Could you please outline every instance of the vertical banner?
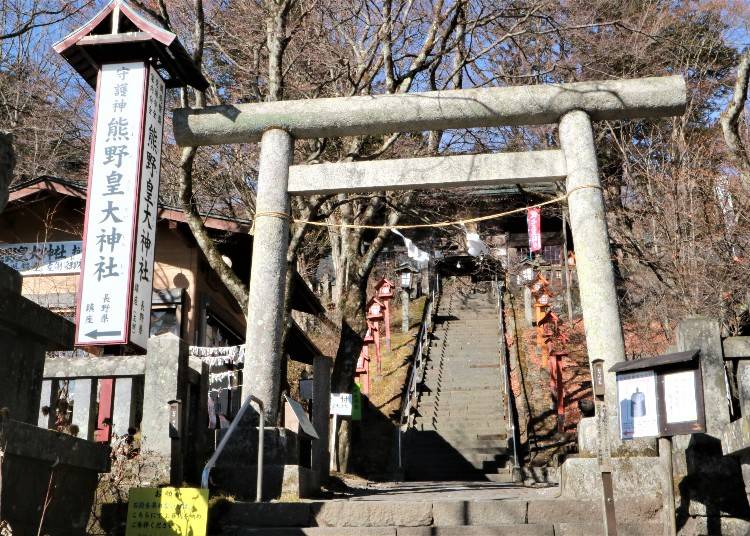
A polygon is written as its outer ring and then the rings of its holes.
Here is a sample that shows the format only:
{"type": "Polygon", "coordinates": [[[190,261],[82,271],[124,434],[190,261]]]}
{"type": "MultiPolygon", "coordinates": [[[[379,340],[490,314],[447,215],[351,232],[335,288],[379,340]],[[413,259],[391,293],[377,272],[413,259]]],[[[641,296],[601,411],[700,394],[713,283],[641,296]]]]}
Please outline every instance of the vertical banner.
{"type": "Polygon", "coordinates": [[[139,205],[137,223],[138,228],[135,245],[135,259],[133,265],[133,292],[130,333],[130,342],[145,350],[149,334],[152,299],[154,252],[157,218],[157,212],[163,127],[165,84],[156,70],[150,66],[148,78],[148,87],[145,114],[139,194],[139,205]]]}
{"type": "Polygon", "coordinates": [[[149,331],[154,237],[163,115],[164,87],[157,74],[142,62],[102,64],[99,76],[93,138],[91,151],[83,242],[83,258],[78,294],[76,320],[76,345],[132,345],[144,350],[149,331]]]}
{"type": "Polygon", "coordinates": [[[541,226],[541,209],[538,207],[528,209],[527,214],[527,222],[529,241],[529,248],[531,252],[541,251],[542,247],[541,226]]]}

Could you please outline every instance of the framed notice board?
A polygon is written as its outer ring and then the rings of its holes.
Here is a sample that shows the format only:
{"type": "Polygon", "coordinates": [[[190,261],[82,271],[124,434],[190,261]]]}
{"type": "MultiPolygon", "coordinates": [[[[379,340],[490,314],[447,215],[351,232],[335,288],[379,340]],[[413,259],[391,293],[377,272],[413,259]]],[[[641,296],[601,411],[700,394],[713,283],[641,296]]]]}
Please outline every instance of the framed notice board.
{"type": "Polygon", "coordinates": [[[650,358],[618,363],[608,370],[616,373],[618,406],[617,407],[621,439],[625,440],[630,439],[650,437],[669,437],[675,435],[705,432],[705,414],[702,375],[698,349],[650,358]]]}

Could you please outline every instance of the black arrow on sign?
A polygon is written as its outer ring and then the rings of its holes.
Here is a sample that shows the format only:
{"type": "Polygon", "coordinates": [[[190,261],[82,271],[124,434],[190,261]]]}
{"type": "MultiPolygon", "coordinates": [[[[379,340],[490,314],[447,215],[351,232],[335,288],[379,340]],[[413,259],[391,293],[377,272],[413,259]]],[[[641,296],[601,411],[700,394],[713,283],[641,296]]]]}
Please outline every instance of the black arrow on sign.
{"type": "Polygon", "coordinates": [[[121,335],[121,330],[115,331],[101,331],[95,330],[84,335],[89,338],[97,339],[101,336],[102,337],[106,337],[117,336],[121,335]]]}

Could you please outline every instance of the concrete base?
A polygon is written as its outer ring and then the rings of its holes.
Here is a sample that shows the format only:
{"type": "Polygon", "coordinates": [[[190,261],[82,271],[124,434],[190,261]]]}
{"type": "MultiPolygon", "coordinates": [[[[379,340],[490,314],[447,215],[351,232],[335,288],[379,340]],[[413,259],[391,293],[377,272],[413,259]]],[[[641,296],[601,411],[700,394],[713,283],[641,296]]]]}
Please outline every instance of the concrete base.
{"type": "Polygon", "coordinates": [[[84,535],[93,501],[98,479],[98,473],[110,471],[109,447],[96,444],[64,434],[11,420],[2,420],[0,424],[0,519],[9,523],[15,535],[37,534],[45,498],[49,501],[41,531],[42,534],[84,535]]]}
{"type": "MultiPolygon", "coordinates": [[[[305,466],[299,455],[302,440],[296,433],[284,428],[266,428],[264,434],[263,499],[268,500],[282,498],[289,500],[314,496],[316,492],[316,479],[311,469],[305,466]]],[[[239,498],[255,499],[257,472],[257,449],[258,427],[237,428],[237,437],[228,443],[211,474],[212,487],[234,495],[239,498]]]]}
{"type": "MultiPolygon", "coordinates": [[[[658,457],[631,457],[629,458],[613,458],[612,462],[615,499],[640,496],[661,497],[661,470],[658,457]]],[[[587,499],[602,499],[602,486],[598,462],[596,458],[580,458],[568,458],[561,467],[561,495],[566,498],[587,499]]]]}

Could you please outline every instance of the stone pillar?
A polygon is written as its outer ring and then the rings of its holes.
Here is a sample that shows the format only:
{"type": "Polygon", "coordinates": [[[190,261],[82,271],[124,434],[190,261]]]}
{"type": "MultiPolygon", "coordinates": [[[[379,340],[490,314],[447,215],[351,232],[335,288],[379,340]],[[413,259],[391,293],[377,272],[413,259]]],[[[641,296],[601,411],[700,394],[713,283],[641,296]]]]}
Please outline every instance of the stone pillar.
{"type": "MultiPolygon", "coordinates": [[[[625,360],[625,350],[611,258],[603,195],[600,183],[592,127],[589,116],[583,110],[566,113],[561,119],[559,128],[560,142],[566,161],[568,177],[566,187],[572,233],[575,246],[580,295],[589,361],[603,358],[605,371],[617,363],[625,360]]],[[[613,372],[605,375],[605,402],[608,407],[610,444],[614,447],[621,446],[617,413],[616,381],[613,372]]]]}
{"type": "Polygon", "coordinates": [[[112,431],[116,436],[121,437],[126,435],[131,424],[133,412],[133,391],[134,383],[132,377],[122,377],[115,380],[114,391],[114,399],[112,423],[112,431]]]}
{"type": "MultiPolygon", "coordinates": [[[[10,418],[30,424],[40,423],[40,405],[56,404],[56,390],[54,381],[49,384],[49,397],[42,402],[42,384],[46,350],[69,350],[73,344],[75,326],[70,322],[20,295],[21,285],[21,278],[19,274],[0,262],[0,348],[2,352],[0,356],[0,409],[7,408],[10,418]]],[[[50,409],[53,416],[55,408],[53,405],[50,409]]]]}
{"type": "Polygon", "coordinates": [[[678,350],[683,351],[699,349],[703,381],[703,385],[706,425],[707,434],[720,439],[724,428],[729,424],[730,418],[727,398],[723,350],[719,322],[714,319],[699,317],[694,317],[681,321],[676,330],[676,339],[678,350]]]}
{"type": "Polygon", "coordinates": [[[740,407],[740,415],[745,416],[750,416],[750,360],[746,359],[738,360],[736,378],[739,393],[740,407]]]}
{"type": "Polygon", "coordinates": [[[53,384],[53,380],[42,380],[38,421],[37,423],[38,427],[46,429],[51,428],[54,423],[55,405],[56,407],[57,402],[55,398],[53,398],[53,391],[56,396],[58,387],[56,379],[53,384]],[[45,408],[47,412],[44,412],[45,408]]]}
{"type": "Polygon", "coordinates": [[[524,314],[525,326],[529,327],[533,326],[534,322],[533,299],[531,290],[528,286],[524,286],[523,290],[524,302],[524,314]]]}
{"type": "Polygon", "coordinates": [[[170,471],[169,480],[178,484],[182,482],[182,446],[184,438],[186,409],[183,405],[181,429],[183,433],[180,439],[170,438],[170,411],[169,400],[186,400],[188,355],[186,342],[170,333],[149,338],[144,381],[142,428],[142,447],[145,452],[163,457],[169,460],[170,471]]]}
{"type": "Polygon", "coordinates": [[[313,370],[313,386],[312,419],[313,425],[320,439],[312,440],[312,457],[311,466],[315,480],[315,486],[317,490],[328,478],[330,465],[329,436],[331,377],[331,360],[323,356],[314,357],[313,370]]]}
{"type": "Polygon", "coordinates": [[[276,424],[279,408],[282,338],[286,261],[290,224],[289,219],[290,203],[287,191],[289,171],[293,156],[293,140],[287,132],[275,128],[264,133],[262,138],[256,201],[255,227],[250,280],[246,341],[247,346],[242,400],[251,394],[263,400],[269,426],[276,424]]]}
{"type": "Polygon", "coordinates": [[[76,378],[74,385],[74,407],[72,420],[73,424],[77,426],[79,430],[77,437],[87,440],[93,440],[96,421],[96,413],[95,413],[97,393],[96,394],[97,384],[96,379],[84,378],[76,378]]]}
{"type": "Polygon", "coordinates": [[[410,302],[410,295],[408,290],[402,290],[400,294],[401,294],[402,313],[402,320],[401,329],[402,333],[408,333],[410,324],[409,314],[410,302]]]}

